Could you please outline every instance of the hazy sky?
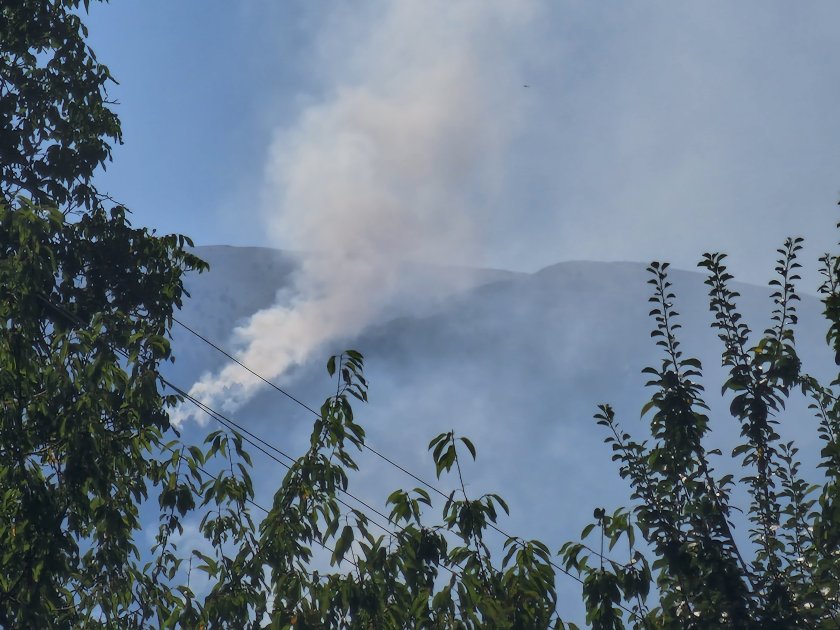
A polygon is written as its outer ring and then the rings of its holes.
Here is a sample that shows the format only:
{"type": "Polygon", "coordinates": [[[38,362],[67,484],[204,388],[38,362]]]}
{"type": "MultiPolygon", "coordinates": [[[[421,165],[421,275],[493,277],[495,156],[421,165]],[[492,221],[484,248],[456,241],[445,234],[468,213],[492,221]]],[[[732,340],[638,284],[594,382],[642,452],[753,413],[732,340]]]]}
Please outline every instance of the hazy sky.
{"type": "Polygon", "coordinates": [[[531,270],[565,259],[626,260],[668,259],[688,268],[708,249],[727,249],[744,280],[766,281],[776,247],[787,233],[808,237],[810,257],[832,246],[840,186],[840,61],[836,45],[837,3],[734,2],[464,2],[247,2],[123,0],[95,8],[90,23],[94,48],[122,83],[113,92],[119,100],[126,140],[104,180],[110,192],[134,208],[136,222],[192,235],[199,244],[251,244],[303,249],[342,247],[402,253],[409,257],[531,270]],[[317,234],[326,223],[338,227],[326,241],[317,234]]]}

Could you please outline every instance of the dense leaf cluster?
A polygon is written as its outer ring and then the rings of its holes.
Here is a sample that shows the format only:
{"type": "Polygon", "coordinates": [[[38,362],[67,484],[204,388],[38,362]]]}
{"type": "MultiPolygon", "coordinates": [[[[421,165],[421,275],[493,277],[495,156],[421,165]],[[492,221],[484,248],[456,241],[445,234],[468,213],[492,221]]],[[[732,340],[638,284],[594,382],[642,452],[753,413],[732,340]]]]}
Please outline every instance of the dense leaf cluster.
{"type": "Polygon", "coordinates": [[[90,213],[69,224],[59,212],[21,201],[14,210],[0,206],[0,552],[0,627],[38,627],[78,625],[95,609],[107,620],[145,593],[137,580],[135,534],[140,528],[139,505],[146,497],[148,484],[160,484],[166,469],[155,459],[164,433],[168,428],[167,401],[159,392],[158,364],[171,356],[166,336],[172,312],[182,301],[181,273],[201,263],[183,250],[185,240],[177,237],[151,238],[145,230],[131,228],[120,209],[90,213]]]}
{"type": "Polygon", "coordinates": [[[170,429],[166,409],[174,400],[161,394],[158,367],[170,354],[167,336],[173,311],[182,304],[184,271],[205,268],[202,262],[184,250],[190,241],[178,236],[157,237],[128,223],[126,208],[109,203],[93,186],[93,172],[109,158],[111,142],[120,140],[119,121],[108,105],[105,87],[111,77],[87,45],[78,1],[11,0],[0,4],[0,628],[78,627],[115,624],[135,602],[149,600],[152,586],[145,580],[135,535],[140,529],[139,509],[151,486],[161,486],[167,477],[167,462],[161,458],[162,435],[170,429]]]}
{"type": "Polygon", "coordinates": [[[85,41],[87,31],[78,13],[82,4],[87,8],[90,0],[4,0],[0,6],[0,204],[10,206],[18,195],[25,194],[37,203],[49,203],[69,209],[82,207],[90,209],[99,198],[92,181],[94,172],[110,158],[110,142],[120,142],[121,136],[118,118],[109,107],[106,88],[112,80],[108,68],[98,62],[95,55],[85,41]]]}

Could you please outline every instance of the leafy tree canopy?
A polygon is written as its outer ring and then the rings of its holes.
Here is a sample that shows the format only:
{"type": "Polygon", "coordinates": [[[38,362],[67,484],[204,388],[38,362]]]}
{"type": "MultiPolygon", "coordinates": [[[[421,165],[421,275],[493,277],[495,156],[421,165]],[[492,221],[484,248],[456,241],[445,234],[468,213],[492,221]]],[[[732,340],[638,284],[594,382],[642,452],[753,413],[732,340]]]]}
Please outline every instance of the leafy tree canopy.
{"type": "Polygon", "coordinates": [[[129,225],[126,208],[109,203],[93,186],[94,171],[108,160],[111,142],[121,139],[118,118],[109,108],[105,88],[111,76],[86,44],[79,2],[12,0],[0,4],[0,295],[0,555],[0,626],[22,628],[94,625],[94,619],[116,619],[112,611],[125,608],[132,597],[141,597],[136,572],[134,533],[139,529],[138,504],[147,494],[147,484],[160,483],[162,469],[156,458],[168,421],[158,379],[158,364],[169,357],[168,330],[173,309],[182,303],[184,270],[204,268],[203,263],[183,249],[188,240],[176,236],[158,237],[129,225]]]}
{"type": "MultiPolygon", "coordinates": [[[[110,142],[121,141],[119,119],[109,107],[106,89],[112,79],[107,67],[101,64],[85,41],[87,30],[79,16],[80,0],[6,0],[0,7],[0,204],[11,205],[19,194],[25,194],[37,203],[51,203],[57,206],[90,208],[99,200],[92,182],[94,172],[110,158],[110,142]]],[[[88,8],[89,0],[84,0],[84,7],[88,8]]]]}
{"type": "MultiPolygon", "coordinates": [[[[666,264],[654,263],[649,267],[654,338],[664,353],[660,366],[644,368],[654,394],[641,413],[650,417],[650,438],[640,443],[622,429],[609,405],[600,406],[596,419],[604,428],[621,476],[632,484],[632,504],[611,514],[596,509],[595,522],[583,531],[584,539],[595,534],[612,550],[622,539],[631,552],[625,563],[595,557],[582,543],[568,543],[562,550],[566,567],[581,571],[588,621],[598,628],[621,628],[628,624],[640,628],[836,628],[840,623],[840,547],[840,484],[840,402],[837,379],[826,385],[804,371],[794,346],[798,296],[795,287],[802,239],[788,239],[780,250],[774,278],[770,283],[773,310],[771,326],[756,336],[738,313],[736,292],[722,254],[705,254],[699,266],[706,270],[712,325],[723,344],[722,365],[729,371],[722,390],[729,398],[731,415],[740,424],[740,441],[730,452],[743,471],[741,478],[717,474],[713,465],[723,453],[703,447],[709,431],[709,408],[704,400],[700,361],[683,355],[677,333],[679,326],[666,264]],[[815,427],[823,444],[819,466],[826,478],[815,484],[801,477],[796,444],[782,441],[776,429],[786,414],[785,404],[796,389],[806,396],[816,417],[815,427]],[[735,510],[748,514],[749,543],[738,542],[732,521],[735,510]],[[750,503],[741,507],[731,499],[736,486],[745,489],[750,503]],[[618,606],[623,601],[633,612],[618,606]],[[655,606],[646,602],[654,594],[655,606]]],[[[835,356],[840,346],[840,260],[827,254],[821,260],[824,282],[820,289],[825,307],[827,340],[835,356]]]]}

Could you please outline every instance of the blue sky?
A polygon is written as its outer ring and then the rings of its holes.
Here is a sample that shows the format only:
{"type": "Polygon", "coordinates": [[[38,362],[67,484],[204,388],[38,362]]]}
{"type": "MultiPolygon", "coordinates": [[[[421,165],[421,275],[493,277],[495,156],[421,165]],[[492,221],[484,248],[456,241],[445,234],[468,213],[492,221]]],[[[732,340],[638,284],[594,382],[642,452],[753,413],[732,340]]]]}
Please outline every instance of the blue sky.
{"type": "MultiPolygon", "coordinates": [[[[111,192],[134,208],[137,222],[194,236],[197,242],[305,247],[319,243],[291,242],[266,214],[273,197],[273,215],[288,213],[272,180],[272,155],[299,158],[302,144],[328,130],[304,123],[308,114],[337,105],[341,90],[359,90],[401,108],[410,102],[463,112],[444,123],[464,132],[449,145],[445,136],[417,148],[435,158],[473,141],[475,169],[440,184],[441,169],[425,173],[437,190],[431,202],[453,199],[445,214],[467,216],[473,247],[462,262],[530,270],[564,259],[643,260],[665,256],[688,268],[705,249],[728,249],[749,279],[763,281],[777,241],[789,232],[806,235],[816,252],[833,244],[834,204],[840,196],[840,145],[836,142],[840,113],[840,65],[832,31],[840,10],[835,3],[809,3],[807,11],[786,3],[601,3],[428,3],[429,10],[406,10],[421,3],[361,2],[350,9],[338,2],[142,2],[125,0],[96,7],[90,21],[93,46],[122,83],[116,89],[126,140],[104,180],[111,192]],[[423,75],[442,58],[468,65],[469,85],[423,75]]],[[[419,249],[417,255],[458,259],[454,252],[419,249]]],[[[373,134],[386,163],[394,146],[373,134]]],[[[423,187],[413,180],[402,189],[409,200],[423,187]]],[[[352,117],[332,122],[334,130],[359,123],[352,117]]],[[[436,239],[433,225],[421,237],[436,239]]],[[[396,119],[388,129],[406,128],[396,119]]]]}

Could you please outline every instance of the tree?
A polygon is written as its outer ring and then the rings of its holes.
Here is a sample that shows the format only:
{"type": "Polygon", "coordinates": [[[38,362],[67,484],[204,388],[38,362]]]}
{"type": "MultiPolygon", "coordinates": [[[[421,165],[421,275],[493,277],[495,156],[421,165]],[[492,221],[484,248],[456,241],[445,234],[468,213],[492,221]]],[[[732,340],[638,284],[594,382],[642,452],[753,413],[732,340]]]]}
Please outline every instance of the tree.
{"type": "Polygon", "coordinates": [[[0,309],[0,591],[0,627],[62,627],[94,625],[94,616],[112,624],[132,597],[144,597],[134,575],[140,570],[130,558],[137,555],[133,536],[139,527],[137,503],[147,494],[147,484],[160,484],[166,469],[158,460],[163,436],[168,427],[166,405],[174,401],[159,392],[158,364],[169,357],[168,331],[173,310],[182,303],[182,273],[205,265],[184,249],[189,240],[178,236],[155,237],[144,229],[131,228],[125,207],[109,203],[94,187],[93,174],[110,156],[109,141],[120,140],[119,121],[108,106],[105,88],[111,76],[83,41],[86,31],[78,14],[80,1],[5,1],[0,8],[0,309]]]}
{"type": "MultiPolygon", "coordinates": [[[[730,412],[741,426],[741,439],[730,455],[738,460],[745,476],[717,475],[713,464],[722,453],[703,448],[709,429],[708,407],[703,398],[700,361],[683,355],[677,336],[678,325],[666,264],[653,263],[649,268],[653,290],[651,315],[657,324],[652,334],[664,355],[660,366],[646,368],[654,394],[641,413],[650,415],[650,439],[640,443],[622,429],[609,405],[600,406],[597,423],[607,428],[614,461],[620,464],[620,476],[631,483],[633,504],[611,514],[596,509],[595,522],[583,531],[584,538],[596,533],[611,550],[623,538],[631,553],[628,563],[597,559],[580,543],[568,543],[562,550],[567,568],[581,571],[588,620],[595,628],[622,628],[626,623],[639,628],[836,628],[840,622],[840,520],[838,510],[840,463],[840,399],[836,390],[839,380],[826,385],[804,372],[795,348],[798,255],[802,239],[788,239],[782,248],[771,285],[773,303],[772,324],[757,340],[737,310],[735,292],[722,254],[705,254],[699,266],[707,271],[712,324],[723,344],[722,361],[729,373],[722,390],[730,394],[730,412]],[[823,443],[820,466],[826,478],[814,485],[801,478],[795,443],[782,442],[777,430],[786,402],[796,388],[809,398],[823,443]],[[739,483],[748,494],[749,542],[737,541],[732,520],[735,509],[733,491],[739,483]],[[645,602],[650,593],[656,593],[657,605],[650,607],[645,602]],[[630,616],[616,604],[623,601],[634,611],[630,616]],[[640,533],[644,545],[635,544],[640,533]]],[[[840,343],[840,258],[826,254],[821,260],[824,282],[820,289],[825,307],[828,344],[838,357],[840,343]]]]}

